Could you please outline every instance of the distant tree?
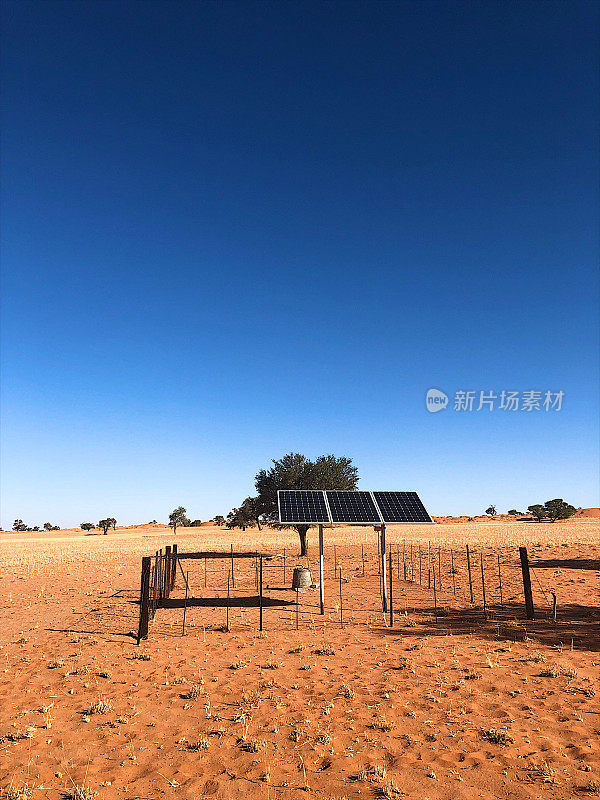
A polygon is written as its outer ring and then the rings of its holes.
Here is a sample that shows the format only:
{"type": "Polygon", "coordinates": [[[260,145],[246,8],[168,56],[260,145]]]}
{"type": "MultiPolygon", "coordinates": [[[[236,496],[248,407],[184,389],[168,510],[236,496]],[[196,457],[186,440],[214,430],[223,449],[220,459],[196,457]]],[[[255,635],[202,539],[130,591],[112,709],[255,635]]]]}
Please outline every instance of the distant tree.
{"type": "Polygon", "coordinates": [[[243,502],[240,509],[242,515],[246,520],[248,525],[254,524],[255,522],[260,532],[261,529],[260,518],[262,511],[261,504],[258,497],[247,497],[243,502]]]}
{"type": "Polygon", "coordinates": [[[516,509],[512,509],[507,511],[508,515],[514,516],[518,516],[519,514],[519,513],[516,509]]]}
{"type": "Polygon", "coordinates": [[[40,530],[39,526],[35,526],[30,529],[30,530],[34,531],[38,531],[40,530]]]}
{"type": "MultiPolygon", "coordinates": [[[[359,481],[358,471],[350,458],[331,455],[324,455],[313,461],[298,453],[289,453],[279,460],[273,460],[273,466],[268,470],[263,469],[258,472],[255,479],[258,506],[260,510],[260,514],[267,523],[275,523],[278,519],[277,491],[285,489],[312,489],[355,490],[359,481]]],[[[297,530],[300,539],[301,555],[306,555],[308,550],[307,536],[309,525],[302,524],[281,527],[291,527],[297,530]]]]}
{"type": "Polygon", "coordinates": [[[241,508],[234,508],[228,513],[226,526],[230,529],[237,528],[241,528],[244,532],[249,523],[247,518],[241,508]]]}
{"type": "Polygon", "coordinates": [[[216,515],[212,521],[216,524],[214,525],[220,526],[225,525],[225,518],[221,515],[216,515]]]}
{"type": "Polygon", "coordinates": [[[49,531],[53,530],[54,529],[52,524],[48,522],[45,522],[43,526],[44,530],[49,531]]]}
{"type": "Polygon", "coordinates": [[[536,504],[528,506],[528,510],[533,517],[539,522],[547,516],[545,507],[540,504],[536,504]]]}
{"type": "Polygon", "coordinates": [[[117,520],[114,518],[107,518],[107,520],[110,524],[110,526],[114,529],[112,530],[116,530],[116,528],[117,520]]]}
{"type": "Polygon", "coordinates": [[[190,527],[199,527],[202,525],[202,521],[200,519],[196,519],[198,520],[195,520],[190,523],[190,527]]]}
{"type": "Polygon", "coordinates": [[[102,529],[105,536],[106,534],[107,536],[108,529],[113,526],[112,525],[112,518],[107,518],[99,521],[97,527],[102,529]]]}
{"type": "Polygon", "coordinates": [[[16,519],[13,524],[13,528],[12,526],[13,531],[27,531],[27,526],[23,521],[22,519],[16,519]]]}
{"type": "Polygon", "coordinates": [[[57,526],[53,526],[52,529],[54,531],[60,530],[60,526],[56,525],[57,526]]]}
{"type": "Polygon", "coordinates": [[[148,523],[146,524],[157,524],[157,521],[155,520],[153,520],[148,523]]]}
{"type": "Polygon", "coordinates": [[[175,535],[178,526],[186,526],[186,523],[189,521],[186,515],[186,510],[183,506],[178,506],[169,516],[169,524],[173,529],[173,534],[175,535]]]}
{"type": "Polygon", "coordinates": [[[495,515],[496,517],[496,509],[495,505],[491,505],[485,510],[486,515],[494,517],[495,515]]]}
{"type": "Polygon", "coordinates": [[[576,510],[575,507],[567,503],[561,498],[546,501],[544,507],[546,516],[553,522],[559,520],[566,519],[574,514],[576,510]]]}
{"type": "Polygon", "coordinates": [[[89,531],[93,529],[95,529],[95,525],[93,523],[89,522],[85,522],[81,523],[80,528],[85,531],[89,531]]]}

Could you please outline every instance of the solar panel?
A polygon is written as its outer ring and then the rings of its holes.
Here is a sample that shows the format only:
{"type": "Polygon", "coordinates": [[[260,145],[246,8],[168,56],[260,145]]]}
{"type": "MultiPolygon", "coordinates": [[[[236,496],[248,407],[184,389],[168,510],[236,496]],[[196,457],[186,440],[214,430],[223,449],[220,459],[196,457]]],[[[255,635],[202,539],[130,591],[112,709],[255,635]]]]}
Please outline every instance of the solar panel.
{"type": "Polygon", "coordinates": [[[323,491],[319,490],[278,490],[279,518],[281,523],[330,523],[330,518],[328,513],[323,491]]]}
{"type": "Polygon", "coordinates": [[[364,491],[337,491],[327,490],[326,494],[331,514],[332,522],[337,523],[345,522],[350,523],[371,523],[380,524],[381,518],[370,492],[364,491]]]}
{"type": "Polygon", "coordinates": [[[432,520],[416,492],[394,491],[374,491],[373,494],[376,502],[381,512],[384,522],[389,523],[400,523],[409,522],[420,523],[431,523],[432,520]]]}

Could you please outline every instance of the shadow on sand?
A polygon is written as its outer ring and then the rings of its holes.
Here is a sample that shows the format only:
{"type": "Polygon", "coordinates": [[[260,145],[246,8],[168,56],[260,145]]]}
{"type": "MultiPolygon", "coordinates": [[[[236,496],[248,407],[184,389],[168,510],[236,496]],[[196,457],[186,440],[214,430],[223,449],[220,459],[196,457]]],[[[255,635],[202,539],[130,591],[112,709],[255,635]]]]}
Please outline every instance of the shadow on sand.
{"type": "Polygon", "coordinates": [[[523,604],[505,604],[501,607],[489,607],[487,622],[481,609],[442,609],[435,620],[434,607],[408,609],[410,615],[421,618],[421,622],[411,628],[403,625],[404,616],[396,617],[394,628],[379,628],[381,635],[411,637],[459,635],[474,635],[482,639],[493,641],[522,641],[532,639],[547,645],[572,646],[579,650],[600,651],[600,610],[599,606],[565,605],[559,606],[556,623],[551,619],[547,608],[536,609],[537,620],[526,620],[523,604]]]}

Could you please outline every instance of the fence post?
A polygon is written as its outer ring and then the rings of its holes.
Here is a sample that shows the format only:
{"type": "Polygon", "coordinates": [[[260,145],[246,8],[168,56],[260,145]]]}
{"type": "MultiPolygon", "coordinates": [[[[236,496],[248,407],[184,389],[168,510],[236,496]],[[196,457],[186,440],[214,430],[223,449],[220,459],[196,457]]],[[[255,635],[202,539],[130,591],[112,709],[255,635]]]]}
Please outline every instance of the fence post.
{"type": "Polygon", "coordinates": [[[340,610],[340,625],[343,629],[343,609],[342,586],[342,571],[340,566],[339,573],[339,588],[340,610]]]}
{"type": "Polygon", "coordinates": [[[386,551],[385,528],[385,524],[381,523],[381,543],[380,547],[381,557],[382,583],[382,601],[383,613],[386,613],[388,609],[387,602],[387,591],[386,568],[386,551]]]}
{"type": "Polygon", "coordinates": [[[393,604],[393,578],[392,555],[392,549],[390,546],[389,557],[389,611],[390,627],[393,627],[394,623],[393,604]]]}
{"type": "Polygon", "coordinates": [[[474,601],[472,582],[471,566],[469,546],[467,543],[466,548],[467,561],[468,571],[469,584],[470,594],[470,601],[473,605],[474,601]]]}
{"type": "Polygon", "coordinates": [[[439,590],[442,590],[441,567],[441,546],[438,546],[438,586],[439,590]]]}
{"type": "Polygon", "coordinates": [[[178,557],[178,546],[175,542],[172,547],[172,564],[171,585],[171,589],[173,589],[175,585],[177,571],[178,557]]]}
{"type": "Polygon", "coordinates": [[[263,629],[263,558],[261,553],[259,564],[259,630],[262,631],[263,629]]]}
{"type": "Polygon", "coordinates": [[[323,525],[319,525],[319,590],[320,610],[320,614],[324,615],[325,611],[324,602],[324,566],[323,543],[323,525]]]}
{"type": "Polygon", "coordinates": [[[519,547],[525,598],[526,618],[532,620],[535,618],[530,577],[528,557],[526,547],[519,547]]]}
{"type": "Polygon", "coordinates": [[[501,572],[500,561],[500,557],[499,554],[497,558],[498,562],[498,570],[499,586],[500,598],[500,602],[501,606],[503,604],[502,583],[501,572]]]}
{"type": "Polygon", "coordinates": [[[231,544],[231,579],[232,587],[235,588],[234,566],[233,544],[231,544]]]}
{"type": "Polygon", "coordinates": [[[168,598],[170,593],[171,561],[171,546],[165,546],[165,559],[163,577],[163,582],[164,594],[165,598],[168,598]]]}
{"type": "Polygon", "coordinates": [[[402,546],[403,566],[403,578],[405,582],[407,579],[406,559],[405,546],[405,540],[404,538],[402,546]]]}
{"type": "Polygon", "coordinates": [[[451,548],[450,552],[451,556],[451,570],[453,585],[453,596],[456,597],[456,596],[455,573],[453,559],[453,551],[451,548]]]}
{"type": "Polygon", "coordinates": [[[150,574],[150,557],[142,557],[140,599],[140,607],[139,622],[137,640],[139,646],[141,639],[147,639],[148,635],[149,615],[149,596],[150,574]]]}
{"type": "Polygon", "coordinates": [[[485,585],[484,570],[483,559],[483,555],[480,551],[481,576],[482,582],[483,605],[484,607],[484,617],[487,622],[487,609],[486,600],[485,585]]]}

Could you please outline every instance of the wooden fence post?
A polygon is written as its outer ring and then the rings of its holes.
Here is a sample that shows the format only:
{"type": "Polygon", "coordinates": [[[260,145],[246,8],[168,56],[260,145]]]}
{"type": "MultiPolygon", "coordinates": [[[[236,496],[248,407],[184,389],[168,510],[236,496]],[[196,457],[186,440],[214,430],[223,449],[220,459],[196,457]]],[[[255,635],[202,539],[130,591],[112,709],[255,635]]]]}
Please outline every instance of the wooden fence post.
{"type": "Polygon", "coordinates": [[[519,547],[520,558],[521,562],[524,589],[526,613],[526,618],[532,620],[535,618],[530,577],[528,557],[526,547],[519,547]]]}
{"type": "Polygon", "coordinates": [[[232,587],[235,588],[234,566],[233,544],[231,544],[231,579],[232,587]]]}
{"type": "Polygon", "coordinates": [[[440,591],[442,588],[441,567],[441,546],[438,546],[438,587],[440,591]]]}
{"type": "Polygon", "coordinates": [[[168,598],[170,593],[171,561],[171,546],[165,546],[165,558],[163,576],[163,586],[164,594],[165,598],[168,598]]]}
{"type": "Polygon", "coordinates": [[[147,639],[148,635],[149,617],[149,600],[150,572],[150,557],[142,557],[140,597],[140,609],[137,641],[138,647],[142,639],[147,639]]]}
{"type": "Polygon", "coordinates": [[[469,584],[470,594],[470,601],[473,605],[474,601],[472,582],[471,566],[469,546],[467,543],[466,547],[466,551],[468,571],[469,584]]]}
{"type": "Polygon", "coordinates": [[[172,566],[171,585],[171,589],[173,589],[175,585],[176,579],[178,559],[178,546],[175,542],[172,547],[172,566]]]}
{"type": "Polygon", "coordinates": [[[453,585],[453,594],[455,598],[456,596],[455,574],[453,559],[453,551],[451,548],[450,552],[451,556],[451,570],[453,585]]]}

